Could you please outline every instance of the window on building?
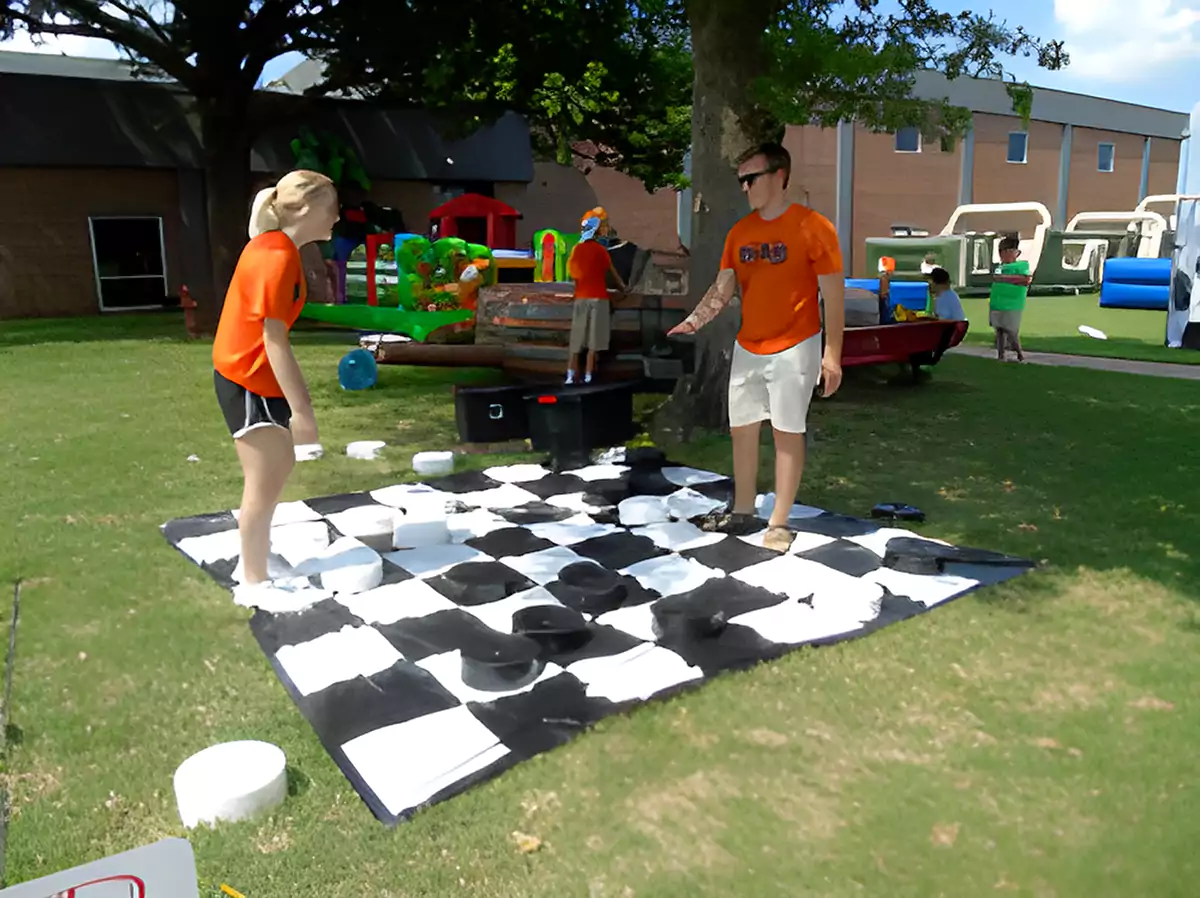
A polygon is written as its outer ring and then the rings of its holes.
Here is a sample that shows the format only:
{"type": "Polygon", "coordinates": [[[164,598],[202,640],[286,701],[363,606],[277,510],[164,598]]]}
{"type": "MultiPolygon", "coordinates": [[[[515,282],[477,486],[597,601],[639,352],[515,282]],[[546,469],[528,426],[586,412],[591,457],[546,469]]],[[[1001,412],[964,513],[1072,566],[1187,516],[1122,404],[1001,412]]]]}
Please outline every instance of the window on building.
{"type": "Polygon", "coordinates": [[[1027,132],[1010,132],[1008,136],[1007,162],[1022,164],[1027,163],[1028,136],[1027,132]]]}
{"type": "Polygon", "coordinates": [[[919,153],[921,150],[921,135],[919,129],[915,127],[906,127],[898,130],[895,134],[895,152],[902,153],[919,153]]]}
{"type": "Polygon", "coordinates": [[[89,221],[96,278],[101,310],[107,311],[158,308],[164,306],[167,293],[166,271],[162,221],[161,217],[90,217],[89,221]]]}
{"type": "Polygon", "coordinates": [[[1103,172],[1113,172],[1115,165],[1115,145],[1112,143],[1099,143],[1098,148],[1098,171],[1103,172]]]}

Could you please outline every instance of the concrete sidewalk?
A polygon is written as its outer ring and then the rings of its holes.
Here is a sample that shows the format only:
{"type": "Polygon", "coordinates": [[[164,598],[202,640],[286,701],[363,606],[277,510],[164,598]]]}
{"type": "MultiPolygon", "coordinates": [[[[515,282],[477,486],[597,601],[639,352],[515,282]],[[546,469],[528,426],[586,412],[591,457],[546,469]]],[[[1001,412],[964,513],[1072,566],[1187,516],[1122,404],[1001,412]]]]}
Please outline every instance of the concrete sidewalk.
{"type": "MultiPolygon", "coordinates": [[[[1081,368],[1191,380],[1200,380],[1200,365],[1192,365],[1150,362],[1025,351],[1026,364],[1033,364],[1081,368]]],[[[949,349],[948,353],[996,360],[996,353],[994,349],[977,346],[960,346],[949,349]]]]}

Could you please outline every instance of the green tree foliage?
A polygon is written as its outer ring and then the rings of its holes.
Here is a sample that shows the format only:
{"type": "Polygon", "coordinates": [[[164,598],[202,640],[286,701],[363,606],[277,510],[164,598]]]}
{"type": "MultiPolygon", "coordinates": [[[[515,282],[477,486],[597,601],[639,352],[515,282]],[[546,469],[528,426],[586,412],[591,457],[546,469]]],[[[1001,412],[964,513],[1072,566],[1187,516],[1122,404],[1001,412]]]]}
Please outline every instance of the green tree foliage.
{"type": "MultiPolygon", "coordinates": [[[[1013,28],[990,13],[938,11],[928,0],[902,0],[885,13],[879,0],[858,0],[849,14],[844,3],[827,0],[788,2],[767,1],[773,8],[773,22],[764,35],[762,50],[768,69],[750,86],[751,98],[779,121],[798,124],[814,123],[829,127],[851,118],[873,129],[893,131],[903,127],[919,127],[925,140],[951,145],[969,126],[970,112],[944,101],[914,99],[912,95],[915,73],[932,68],[952,79],[964,76],[1004,78],[1006,60],[1016,56],[1035,57],[1039,65],[1053,71],[1069,62],[1061,42],[1038,39],[1019,25],[1013,28]]],[[[1028,121],[1033,92],[1028,84],[1011,81],[1007,86],[1017,114],[1028,121]]]]}
{"type": "MultiPolygon", "coordinates": [[[[737,154],[763,140],[782,138],[785,124],[833,125],[850,120],[879,131],[917,126],[927,141],[949,146],[970,127],[971,113],[945,101],[914,98],[915,75],[923,69],[939,70],[951,78],[966,76],[1004,77],[1006,60],[1017,55],[1034,56],[1045,69],[1057,69],[1069,62],[1060,42],[1042,40],[987,15],[972,12],[946,13],[921,0],[681,0],[689,22],[695,86],[692,114],[692,167],[696,205],[692,222],[689,279],[693,302],[700,299],[717,273],[722,246],[730,227],[746,212],[745,200],[733,174],[737,154]]],[[[668,413],[683,426],[722,427],[727,420],[725,389],[738,313],[729,311],[708,325],[699,335],[697,375],[681,381],[668,413]]],[[[1016,112],[1027,120],[1033,98],[1028,84],[1007,84],[1016,112]]]]}
{"type": "Polygon", "coordinates": [[[367,15],[341,24],[335,50],[323,54],[328,81],[313,92],[353,90],[365,96],[418,106],[439,113],[450,132],[466,133],[513,109],[528,116],[538,154],[565,163],[582,156],[597,164],[615,166],[644,181],[648,189],[680,183],[681,161],[690,141],[692,72],[687,30],[681,7],[665,2],[634,3],[627,0],[519,0],[463,0],[452,5],[418,0],[407,4],[364,0],[367,15]]]}

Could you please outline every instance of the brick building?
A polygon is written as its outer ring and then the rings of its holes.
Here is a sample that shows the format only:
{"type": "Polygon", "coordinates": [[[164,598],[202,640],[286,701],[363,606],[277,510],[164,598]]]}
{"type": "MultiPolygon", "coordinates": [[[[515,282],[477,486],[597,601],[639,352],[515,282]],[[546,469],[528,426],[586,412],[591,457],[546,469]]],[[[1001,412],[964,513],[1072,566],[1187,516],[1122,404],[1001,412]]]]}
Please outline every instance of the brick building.
{"type": "Polygon", "coordinates": [[[936,234],[961,204],[1037,201],[1045,205],[1059,229],[1080,211],[1131,211],[1145,195],[1175,193],[1181,140],[1190,116],[1181,113],[1036,87],[1029,127],[1015,115],[1002,81],[962,78],[951,81],[936,73],[919,73],[914,93],[925,99],[946,99],[973,112],[973,128],[950,152],[924,144],[915,128],[893,133],[874,133],[852,122],[831,130],[810,126],[788,128],[785,144],[793,156],[793,195],[837,223],[850,274],[865,275],[865,239],[890,235],[894,226],[917,227],[936,234]]]}
{"type": "MultiPolygon", "coordinates": [[[[186,95],[174,83],[137,81],[123,62],[0,52],[0,318],[85,314],[155,305],[186,283],[200,298],[210,292],[202,150],[186,95]]],[[[1174,193],[1180,141],[1188,115],[1045,89],[1036,89],[1031,123],[1023,129],[1000,82],[920,75],[916,93],[927,98],[945,97],[974,111],[974,130],[949,154],[921,144],[917,133],[877,134],[850,123],[839,128],[789,127],[785,141],[794,158],[793,195],[838,223],[850,273],[862,274],[865,238],[888,235],[895,224],[939,230],[959,203],[1039,200],[1049,208],[1060,228],[1076,211],[1132,209],[1146,193],[1174,193]]],[[[512,114],[465,140],[443,141],[429,116],[419,110],[387,109],[340,97],[308,107],[300,121],[341,134],[354,145],[373,181],[372,201],[399,209],[411,230],[425,231],[429,212],[454,195],[470,190],[499,198],[521,211],[517,240],[526,246],[538,228],[575,229],[584,210],[603,204],[621,236],[652,252],[662,287],[686,283],[689,192],[649,191],[632,178],[599,167],[590,171],[534,160],[525,120],[512,114]]],[[[300,122],[266,132],[254,145],[250,168],[264,182],[293,167],[289,145],[300,122]]],[[[320,74],[307,62],[270,87],[288,103],[320,74]]]]}
{"type": "MultiPolygon", "coordinates": [[[[188,96],[175,83],[138,80],[121,61],[3,52],[0,63],[0,318],[82,314],[160,306],[185,283],[201,299],[211,292],[203,154],[188,96]]],[[[290,143],[301,124],[352,136],[365,167],[375,180],[373,200],[400,208],[412,228],[425,231],[427,215],[445,195],[478,187],[501,196],[519,194],[534,177],[528,125],[512,114],[465,140],[443,141],[429,116],[420,110],[379,108],[351,100],[330,100],[312,104],[292,123],[266,130],[253,147],[249,164],[257,187],[294,167],[290,143]]],[[[282,95],[276,98],[283,111],[299,99],[282,95]]]]}
{"type": "MultiPolygon", "coordinates": [[[[1,52],[0,57],[0,318],[88,314],[159,306],[185,284],[199,298],[211,293],[202,149],[187,95],[174,82],[137,80],[122,61],[1,52]]],[[[293,168],[290,142],[302,124],[340,134],[354,146],[372,180],[371,200],[400,210],[410,230],[427,231],[429,211],[466,190],[496,197],[524,212],[516,237],[526,246],[539,228],[577,229],[580,214],[599,203],[631,210],[619,219],[620,234],[645,248],[666,251],[656,261],[679,259],[674,193],[648,194],[640,184],[609,171],[585,172],[533,160],[527,123],[514,113],[462,141],[440,138],[432,118],[421,110],[383,108],[340,97],[311,104],[293,123],[265,131],[253,147],[250,163],[256,187],[293,168]]],[[[280,104],[300,102],[285,85],[272,85],[280,104]]]]}

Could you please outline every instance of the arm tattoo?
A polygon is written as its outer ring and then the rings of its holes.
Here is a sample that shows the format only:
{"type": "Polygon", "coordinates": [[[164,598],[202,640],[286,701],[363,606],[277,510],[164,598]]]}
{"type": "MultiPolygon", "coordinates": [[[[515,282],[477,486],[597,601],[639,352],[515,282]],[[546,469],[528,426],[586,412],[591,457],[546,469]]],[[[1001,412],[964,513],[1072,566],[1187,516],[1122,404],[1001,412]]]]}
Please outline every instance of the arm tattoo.
{"type": "Polygon", "coordinates": [[[722,271],[693,311],[685,320],[698,330],[706,325],[718,315],[728,304],[732,296],[732,272],[722,271]]]}

